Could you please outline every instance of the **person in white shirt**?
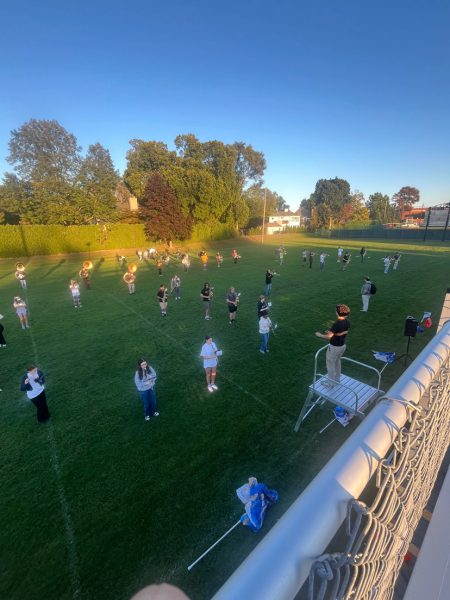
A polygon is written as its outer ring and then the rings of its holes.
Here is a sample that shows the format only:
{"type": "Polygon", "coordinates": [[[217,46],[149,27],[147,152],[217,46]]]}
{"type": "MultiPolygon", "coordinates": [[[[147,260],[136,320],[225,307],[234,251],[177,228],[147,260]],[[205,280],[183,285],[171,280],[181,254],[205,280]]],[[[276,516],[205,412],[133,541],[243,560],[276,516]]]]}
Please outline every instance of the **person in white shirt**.
{"type": "Polygon", "coordinates": [[[328,255],[324,252],[321,252],[320,256],[319,257],[320,270],[322,271],[324,270],[325,260],[328,255]]]}
{"type": "Polygon", "coordinates": [[[269,333],[272,327],[272,323],[267,313],[263,311],[259,320],[259,332],[261,336],[261,342],[260,353],[269,353],[268,347],[269,333]]]}
{"type": "Polygon", "coordinates": [[[366,276],[364,279],[364,282],[361,289],[361,292],[363,308],[362,307],[361,311],[366,312],[368,311],[369,304],[371,293],[372,288],[372,284],[369,277],[366,276]]]}
{"type": "Polygon", "coordinates": [[[80,289],[77,280],[71,280],[69,287],[71,292],[74,306],[74,308],[81,308],[80,293],[80,289]]]}
{"type": "Polygon", "coordinates": [[[383,260],[384,266],[384,274],[387,274],[389,271],[391,260],[390,256],[386,256],[383,260]]]}
{"type": "Polygon", "coordinates": [[[337,262],[341,262],[342,257],[343,253],[343,248],[340,246],[337,251],[337,262]]]}
{"type": "Polygon", "coordinates": [[[45,379],[44,373],[38,369],[35,365],[30,365],[27,369],[27,373],[22,378],[20,388],[22,391],[26,391],[28,399],[34,404],[37,410],[37,420],[40,424],[46,421],[51,417],[47,404],[46,396],[44,387],[45,379]]]}
{"type": "Polygon", "coordinates": [[[177,302],[180,298],[180,291],[181,281],[180,277],[176,274],[172,277],[171,282],[171,292],[173,292],[175,297],[175,299],[177,302]]]}
{"type": "Polygon", "coordinates": [[[212,392],[219,390],[215,383],[216,377],[216,372],[218,361],[217,357],[219,352],[216,345],[213,341],[211,336],[207,335],[204,343],[201,349],[200,357],[203,359],[203,365],[205,372],[208,391],[212,392]]]}
{"type": "Polygon", "coordinates": [[[15,309],[16,313],[19,318],[22,328],[22,329],[29,328],[27,308],[26,302],[19,297],[17,295],[14,299],[13,308],[15,309]]]}

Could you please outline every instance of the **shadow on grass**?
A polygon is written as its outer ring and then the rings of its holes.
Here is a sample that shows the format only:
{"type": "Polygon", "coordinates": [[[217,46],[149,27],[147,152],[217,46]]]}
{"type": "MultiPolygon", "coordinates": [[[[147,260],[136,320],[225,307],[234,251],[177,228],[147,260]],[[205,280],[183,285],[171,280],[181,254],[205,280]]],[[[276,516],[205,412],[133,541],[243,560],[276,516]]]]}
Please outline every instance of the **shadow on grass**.
{"type": "Polygon", "coordinates": [[[66,261],[66,259],[59,259],[61,260],[57,263],[46,272],[41,278],[42,279],[46,278],[49,275],[62,266],[66,261]]]}

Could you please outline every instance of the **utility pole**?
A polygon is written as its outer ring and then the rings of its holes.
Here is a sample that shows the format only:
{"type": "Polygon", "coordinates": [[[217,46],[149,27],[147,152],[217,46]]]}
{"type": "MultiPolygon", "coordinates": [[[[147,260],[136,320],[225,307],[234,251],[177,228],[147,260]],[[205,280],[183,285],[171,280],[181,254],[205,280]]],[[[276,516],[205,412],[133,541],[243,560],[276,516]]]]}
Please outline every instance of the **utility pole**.
{"type": "Polygon", "coordinates": [[[266,210],[266,207],[267,191],[265,187],[264,192],[264,198],[263,217],[262,229],[261,240],[262,245],[264,242],[265,221],[266,210]]]}

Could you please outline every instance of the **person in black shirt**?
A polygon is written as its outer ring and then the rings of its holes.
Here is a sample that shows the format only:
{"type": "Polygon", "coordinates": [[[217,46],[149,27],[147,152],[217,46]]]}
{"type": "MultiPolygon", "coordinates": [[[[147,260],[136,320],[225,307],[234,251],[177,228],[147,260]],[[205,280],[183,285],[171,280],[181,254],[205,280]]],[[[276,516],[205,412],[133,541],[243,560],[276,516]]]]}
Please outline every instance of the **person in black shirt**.
{"type": "Polygon", "coordinates": [[[229,321],[230,325],[235,324],[237,314],[239,299],[240,294],[237,294],[234,287],[231,287],[226,297],[226,300],[229,312],[229,321]]]}
{"type": "Polygon", "coordinates": [[[350,313],[349,307],[343,303],[336,306],[336,313],[337,319],[333,324],[331,328],[323,334],[319,332],[314,333],[316,336],[324,339],[329,340],[329,344],[326,356],[326,361],[328,381],[328,385],[332,387],[340,381],[341,371],[341,359],[346,349],[346,337],[350,327],[350,323],[347,318],[350,313]]]}
{"type": "Polygon", "coordinates": [[[268,268],[266,271],[265,278],[265,284],[266,282],[265,289],[265,296],[270,295],[272,286],[272,279],[275,274],[276,276],[276,273],[272,271],[268,268]]]}
{"type": "Polygon", "coordinates": [[[162,317],[166,317],[167,313],[168,299],[168,291],[166,287],[162,284],[161,284],[157,293],[157,299],[158,299],[161,312],[162,317]]]}
{"type": "Polygon", "coordinates": [[[269,308],[264,295],[260,295],[259,298],[257,311],[258,313],[258,322],[261,317],[263,312],[268,313],[269,308]]]}
{"type": "Polygon", "coordinates": [[[211,320],[210,311],[210,305],[213,295],[213,288],[211,288],[209,283],[205,282],[200,294],[202,299],[205,311],[205,320],[211,320]]]}
{"type": "Polygon", "coordinates": [[[343,267],[342,271],[346,271],[350,261],[350,252],[346,250],[343,255],[342,259],[343,267]]]}

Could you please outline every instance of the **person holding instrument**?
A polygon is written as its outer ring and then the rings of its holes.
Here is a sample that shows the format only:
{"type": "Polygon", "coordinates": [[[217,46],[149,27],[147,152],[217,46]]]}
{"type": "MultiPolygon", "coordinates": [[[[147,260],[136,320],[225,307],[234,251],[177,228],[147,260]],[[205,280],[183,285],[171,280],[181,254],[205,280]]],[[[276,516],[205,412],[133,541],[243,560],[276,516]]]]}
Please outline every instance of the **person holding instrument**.
{"type": "Polygon", "coordinates": [[[230,289],[226,297],[226,300],[229,312],[229,324],[231,325],[235,324],[236,320],[237,313],[240,294],[237,294],[234,287],[230,287],[230,289]]]}
{"type": "Polygon", "coordinates": [[[20,387],[21,391],[26,391],[28,399],[35,405],[37,412],[37,420],[40,424],[46,421],[51,417],[47,404],[47,403],[44,385],[45,381],[44,373],[38,369],[35,365],[30,365],[27,369],[27,373],[22,377],[20,387]]]}
{"type": "Polygon", "coordinates": [[[161,284],[157,293],[157,297],[159,304],[162,317],[166,317],[167,313],[168,299],[168,291],[166,287],[162,284],[161,284]]]}
{"type": "Polygon", "coordinates": [[[341,371],[341,359],[346,349],[346,338],[350,327],[350,323],[347,317],[350,313],[349,307],[343,303],[336,306],[336,313],[337,319],[333,324],[330,329],[324,333],[318,332],[315,333],[316,336],[329,341],[329,345],[327,349],[326,357],[326,361],[328,381],[326,385],[333,388],[340,381],[341,371]]]}
{"type": "Polygon", "coordinates": [[[211,307],[211,303],[213,296],[213,288],[211,288],[209,283],[205,282],[200,294],[202,299],[205,312],[205,320],[211,320],[210,311],[211,307]]]}
{"type": "Polygon", "coordinates": [[[149,421],[151,417],[160,415],[156,410],[156,403],[155,384],[157,377],[155,370],[151,367],[145,359],[139,359],[137,365],[137,370],[135,374],[134,381],[139,394],[140,399],[143,405],[144,411],[144,417],[146,421],[149,421]]]}
{"type": "Polygon", "coordinates": [[[218,350],[216,345],[213,341],[210,335],[205,336],[205,341],[201,349],[200,357],[203,359],[203,364],[205,372],[208,391],[212,392],[219,390],[215,383],[216,377],[216,372],[218,361],[217,357],[223,353],[218,350]]]}

